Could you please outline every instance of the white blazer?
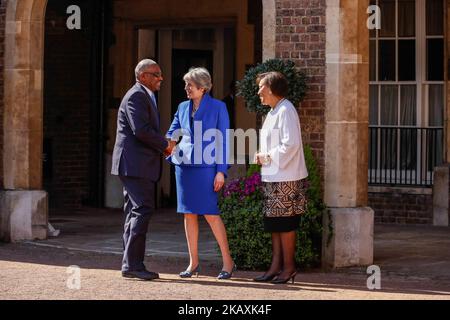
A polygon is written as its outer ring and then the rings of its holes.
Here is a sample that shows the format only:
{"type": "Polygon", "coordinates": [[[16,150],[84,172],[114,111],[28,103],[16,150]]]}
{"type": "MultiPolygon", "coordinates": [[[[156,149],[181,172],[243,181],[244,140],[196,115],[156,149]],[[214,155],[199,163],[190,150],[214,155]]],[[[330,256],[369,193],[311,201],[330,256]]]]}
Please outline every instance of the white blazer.
{"type": "Polygon", "coordinates": [[[260,152],[268,156],[261,169],[262,181],[269,182],[297,181],[306,178],[308,174],[305,162],[302,142],[301,129],[298,114],[292,103],[286,99],[282,99],[267,115],[260,133],[260,152]]]}

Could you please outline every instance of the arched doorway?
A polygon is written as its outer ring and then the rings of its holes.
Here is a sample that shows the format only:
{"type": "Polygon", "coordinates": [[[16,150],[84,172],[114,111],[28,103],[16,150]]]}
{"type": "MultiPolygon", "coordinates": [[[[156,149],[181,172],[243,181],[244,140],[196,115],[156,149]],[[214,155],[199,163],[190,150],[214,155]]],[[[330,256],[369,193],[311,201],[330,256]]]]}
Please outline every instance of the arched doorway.
{"type": "MultiPolygon", "coordinates": [[[[48,194],[44,185],[44,157],[49,155],[42,148],[47,145],[44,136],[45,113],[44,108],[44,98],[46,93],[45,72],[45,50],[49,53],[54,51],[58,43],[53,41],[53,47],[45,47],[45,35],[46,12],[49,6],[46,0],[19,0],[7,2],[5,28],[4,95],[4,128],[3,177],[5,191],[2,191],[0,230],[0,239],[7,241],[15,241],[31,239],[43,239],[47,238],[48,218],[48,194]]],[[[69,69],[67,73],[62,75],[65,81],[73,76],[69,69]]],[[[101,135],[97,134],[86,138],[91,143],[101,135]]],[[[67,14],[61,23],[66,27],[67,14]]],[[[88,31],[94,29],[94,25],[90,23],[88,31]]],[[[102,83],[99,79],[94,77],[93,82],[102,83]]],[[[59,133],[71,129],[62,127],[59,133]]],[[[92,180],[93,174],[86,174],[92,180]]],[[[96,1],[97,5],[106,1],[96,1]]],[[[53,84],[58,82],[57,76],[53,84]]],[[[74,61],[67,61],[68,65],[74,61]]],[[[94,14],[89,11],[90,17],[94,14]]]]}
{"type": "Polygon", "coordinates": [[[104,141],[105,80],[108,76],[105,67],[107,60],[110,13],[109,6],[112,2],[107,0],[48,0],[45,18],[44,61],[43,154],[43,188],[48,194],[50,221],[57,215],[78,211],[84,207],[103,207],[103,182],[106,171],[103,159],[104,141]],[[76,17],[79,17],[79,29],[69,27],[76,17]],[[71,8],[79,9],[79,16],[71,8]]]}

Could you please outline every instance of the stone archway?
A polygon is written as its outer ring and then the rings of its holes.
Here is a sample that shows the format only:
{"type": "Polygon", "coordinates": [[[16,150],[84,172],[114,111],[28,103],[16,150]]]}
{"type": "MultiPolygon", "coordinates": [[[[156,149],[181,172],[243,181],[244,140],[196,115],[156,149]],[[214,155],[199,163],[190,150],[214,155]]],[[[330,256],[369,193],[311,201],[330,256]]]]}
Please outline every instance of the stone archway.
{"type": "Polygon", "coordinates": [[[42,190],[42,149],[43,127],[43,70],[45,13],[47,0],[9,0],[7,4],[6,13],[4,77],[4,157],[3,161],[5,190],[2,197],[1,205],[2,222],[0,230],[0,238],[7,241],[16,241],[30,239],[45,239],[47,235],[47,224],[48,220],[47,205],[47,193],[42,190]]]}

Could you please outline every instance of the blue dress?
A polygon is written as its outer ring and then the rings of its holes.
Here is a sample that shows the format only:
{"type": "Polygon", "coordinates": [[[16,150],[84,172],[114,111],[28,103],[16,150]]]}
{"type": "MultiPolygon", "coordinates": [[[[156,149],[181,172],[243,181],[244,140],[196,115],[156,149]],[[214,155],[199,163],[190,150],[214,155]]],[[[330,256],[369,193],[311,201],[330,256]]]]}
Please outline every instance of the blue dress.
{"type": "Polygon", "coordinates": [[[167,158],[175,166],[175,171],[177,194],[177,212],[204,215],[216,215],[220,214],[218,206],[218,193],[214,192],[214,180],[217,173],[222,172],[226,178],[228,166],[228,140],[229,118],[226,106],[222,101],[212,98],[209,94],[205,94],[195,115],[192,118],[192,101],[188,100],[180,104],[168,131],[165,137],[175,139],[182,138],[175,151],[174,155],[167,158]],[[202,139],[207,131],[216,133],[211,137],[211,133],[207,139],[202,139]]]}
{"type": "Polygon", "coordinates": [[[214,190],[214,181],[216,174],[216,168],[206,167],[182,166],[178,165],[175,167],[175,171],[177,194],[177,212],[182,213],[201,214],[220,214],[218,206],[218,194],[214,190]]]}

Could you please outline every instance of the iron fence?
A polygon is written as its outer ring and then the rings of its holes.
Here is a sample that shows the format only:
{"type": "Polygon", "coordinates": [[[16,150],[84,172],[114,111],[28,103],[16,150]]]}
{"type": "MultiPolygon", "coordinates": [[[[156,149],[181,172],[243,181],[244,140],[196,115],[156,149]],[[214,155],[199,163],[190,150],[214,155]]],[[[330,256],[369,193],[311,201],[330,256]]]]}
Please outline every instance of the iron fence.
{"type": "Polygon", "coordinates": [[[369,153],[369,184],[374,185],[388,185],[411,186],[430,187],[433,183],[433,171],[435,167],[443,163],[443,127],[429,127],[425,128],[411,127],[369,126],[369,133],[370,144],[369,153]]]}

